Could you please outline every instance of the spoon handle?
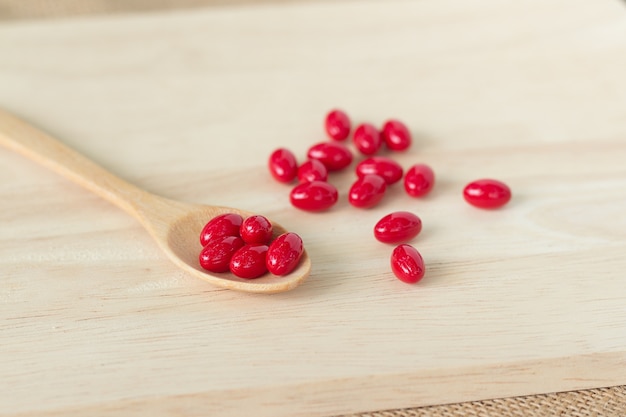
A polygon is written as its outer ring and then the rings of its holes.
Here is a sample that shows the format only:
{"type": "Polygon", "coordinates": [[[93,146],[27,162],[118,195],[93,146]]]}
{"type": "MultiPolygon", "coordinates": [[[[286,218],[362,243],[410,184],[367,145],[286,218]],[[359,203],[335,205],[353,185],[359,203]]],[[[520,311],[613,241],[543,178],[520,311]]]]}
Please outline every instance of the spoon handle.
{"type": "Polygon", "coordinates": [[[84,156],[43,132],[5,111],[0,109],[0,144],[23,155],[102,197],[108,201],[116,205],[135,217],[141,217],[142,201],[149,199],[153,195],[119,178],[84,156]]]}

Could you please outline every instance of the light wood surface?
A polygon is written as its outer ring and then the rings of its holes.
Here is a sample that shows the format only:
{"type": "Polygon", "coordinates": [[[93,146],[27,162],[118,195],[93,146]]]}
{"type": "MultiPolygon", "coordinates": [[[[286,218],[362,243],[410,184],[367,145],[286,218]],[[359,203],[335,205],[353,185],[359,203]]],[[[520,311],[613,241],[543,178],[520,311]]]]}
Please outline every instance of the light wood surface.
{"type": "MultiPolygon", "coordinates": [[[[13,24],[0,26],[0,106],[15,112],[126,179],[157,194],[184,201],[237,207],[265,214],[302,235],[314,266],[310,278],[295,291],[268,296],[219,290],[179,272],[133,219],[92,195],[9,151],[0,150],[0,338],[0,415],[198,415],[317,416],[613,385],[626,383],[626,257],[626,168],[626,13],[620,1],[533,1],[515,4],[489,0],[462,2],[374,2],[228,8],[203,12],[13,24]],[[427,200],[411,200],[396,186],[379,207],[365,212],[350,207],[345,200],[326,214],[305,214],[288,206],[289,188],[270,180],[264,161],[273,148],[286,145],[302,156],[310,144],[323,139],[321,119],[335,105],[346,109],[355,120],[381,123],[390,116],[406,120],[416,137],[414,149],[397,157],[405,167],[418,162],[430,163],[438,177],[436,189],[427,200]],[[374,241],[371,229],[380,216],[394,210],[412,210],[422,217],[425,229],[413,242],[427,262],[427,276],[416,286],[394,280],[387,264],[392,248],[374,241]],[[504,210],[489,212],[471,208],[460,197],[466,181],[493,176],[510,184],[515,197],[504,210]]],[[[345,197],[352,173],[332,177],[345,197]]]]}

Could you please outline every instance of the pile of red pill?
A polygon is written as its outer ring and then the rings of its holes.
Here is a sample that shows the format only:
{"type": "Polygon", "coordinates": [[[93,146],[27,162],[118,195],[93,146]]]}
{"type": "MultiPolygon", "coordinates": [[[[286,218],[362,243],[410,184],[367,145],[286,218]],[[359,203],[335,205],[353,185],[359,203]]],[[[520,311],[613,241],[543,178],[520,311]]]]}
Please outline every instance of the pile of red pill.
{"type": "MultiPolygon", "coordinates": [[[[374,207],[383,199],[389,187],[402,181],[407,196],[418,198],[426,195],[434,188],[435,174],[427,164],[419,163],[411,166],[405,173],[401,165],[390,156],[376,155],[383,151],[400,152],[408,150],[412,143],[411,133],[403,121],[392,119],[386,121],[380,129],[369,123],[358,124],[353,131],[351,120],[343,110],[334,109],[326,115],[324,126],[330,140],[314,144],[307,150],[307,160],[299,165],[294,153],[285,148],[276,149],[270,156],[268,165],[271,175],[278,181],[284,183],[298,182],[290,192],[290,201],[294,207],[307,211],[324,211],[335,205],[339,198],[339,190],[329,181],[329,173],[344,170],[352,164],[354,158],[353,153],[344,143],[352,134],[352,144],[364,159],[357,163],[355,171],[357,177],[348,192],[348,201],[352,206],[363,209],[374,207]]],[[[386,216],[377,223],[374,230],[375,237],[381,242],[401,244],[393,250],[391,258],[392,270],[399,279],[406,282],[417,282],[424,274],[424,263],[418,251],[406,243],[421,231],[421,220],[414,214],[407,212],[395,212],[386,216]]],[[[505,184],[497,180],[484,179],[470,182],[463,191],[464,200],[477,207],[491,209],[501,207],[511,199],[511,191],[505,184]]]]}
{"type": "Polygon", "coordinates": [[[259,215],[253,215],[244,219],[241,215],[234,213],[225,213],[210,220],[204,227],[200,235],[200,241],[202,248],[199,257],[200,266],[208,271],[220,273],[229,271],[238,277],[248,279],[258,278],[268,273],[279,276],[287,275],[298,265],[304,249],[302,240],[297,234],[289,232],[284,233],[274,239],[272,225],[266,217],[259,215]]]}

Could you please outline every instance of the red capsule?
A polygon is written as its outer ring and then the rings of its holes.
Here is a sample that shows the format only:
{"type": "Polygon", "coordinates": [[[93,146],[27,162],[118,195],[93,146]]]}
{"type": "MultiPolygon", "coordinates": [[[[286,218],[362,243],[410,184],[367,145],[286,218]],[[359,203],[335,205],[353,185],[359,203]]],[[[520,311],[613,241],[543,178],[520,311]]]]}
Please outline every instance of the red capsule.
{"type": "Polygon", "coordinates": [[[291,191],[290,200],[292,205],[300,209],[310,211],[320,211],[325,210],[333,206],[338,201],[338,191],[332,184],[321,181],[314,181],[309,183],[302,183],[298,185],[291,191]]]}
{"type": "Polygon", "coordinates": [[[322,142],[312,146],[308,151],[307,156],[311,159],[316,159],[324,164],[328,171],[338,171],[348,166],[352,162],[353,156],[350,150],[342,144],[335,142],[322,142]]]}
{"type": "Polygon", "coordinates": [[[297,266],[304,251],[302,239],[295,233],[288,232],[281,235],[274,240],[270,245],[267,253],[266,266],[270,273],[280,276],[288,274],[297,266]]]}
{"type": "Polygon", "coordinates": [[[254,215],[246,218],[243,222],[240,228],[240,235],[244,242],[248,244],[269,244],[272,237],[272,226],[270,222],[266,217],[259,215],[254,215]]]}
{"type": "Polygon", "coordinates": [[[212,272],[228,272],[231,259],[234,253],[240,248],[244,246],[244,242],[240,237],[234,236],[227,236],[213,240],[200,251],[199,262],[202,268],[212,272]]]}
{"type": "Polygon", "coordinates": [[[489,209],[498,208],[506,204],[511,198],[511,192],[509,187],[502,182],[492,179],[482,179],[471,182],[464,188],[463,195],[466,201],[472,205],[481,208],[489,209]]]}
{"type": "Polygon", "coordinates": [[[237,250],[233,255],[230,262],[230,269],[233,274],[241,278],[250,279],[257,278],[266,273],[267,272],[266,259],[268,249],[268,245],[251,244],[253,245],[246,245],[237,250]]]}
{"type": "Polygon", "coordinates": [[[434,184],[434,172],[430,167],[424,164],[416,164],[409,169],[406,174],[404,180],[404,188],[408,195],[415,197],[420,197],[425,195],[430,192],[434,184]]]}
{"type": "Polygon", "coordinates": [[[369,174],[361,177],[351,186],[349,193],[349,201],[353,206],[361,208],[369,208],[374,206],[380,202],[384,195],[387,186],[385,181],[381,176],[373,174],[369,174]]]}
{"type": "Polygon", "coordinates": [[[405,124],[397,120],[389,120],[383,125],[382,136],[385,143],[390,150],[401,151],[408,149],[412,143],[411,135],[405,124]]]}
{"type": "Polygon", "coordinates": [[[226,214],[219,215],[209,221],[204,227],[200,235],[200,243],[204,246],[208,244],[211,240],[220,238],[226,236],[239,236],[241,225],[244,219],[239,214],[231,213],[224,213],[226,214]]]}
{"type": "Polygon", "coordinates": [[[356,166],[356,172],[357,176],[361,177],[368,174],[375,174],[384,178],[388,185],[395,183],[402,179],[403,173],[402,167],[395,161],[389,158],[380,156],[376,156],[365,159],[356,166]]]}
{"type": "Polygon", "coordinates": [[[327,181],[328,177],[328,171],[323,163],[315,159],[311,159],[301,165],[298,170],[298,179],[300,182],[327,181]]]}
{"type": "Polygon", "coordinates": [[[425,268],[423,259],[420,253],[413,247],[407,244],[401,244],[394,249],[391,256],[391,268],[396,277],[400,280],[407,283],[416,283],[424,276],[425,268]]]}
{"type": "Polygon", "coordinates": [[[399,243],[408,241],[418,235],[422,227],[422,223],[419,217],[412,213],[404,211],[397,211],[389,214],[380,219],[374,227],[374,234],[377,240],[384,243],[399,243]]]}
{"type": "Polygon", "coordinates": [[[280,182],[287,183],[291,182],[296,176],[298,167],[296,158],[290,150],[283,148],[281,148],[274,151],[269,157],[268,166],[270,172],[275,179],[280,182]]]}
{"type": "Polygon", "coordinates": [[[365,123],[358,126],[354,132],[353,139],[353,143],[360,152],[365,155],[373,155],[379,150],[382,144],[382,141],[380,133],[376,127],[367,123],[365,123]]]}
{"type": "Polygon", "coordinates": [[[349,118],[346,113],[340,110],[336,109],[328,113],[325,119],[325,127],[326,131],[330,138],[340,141],[345,140],[349,135],[351,127],[351,123],[349,118]]]}

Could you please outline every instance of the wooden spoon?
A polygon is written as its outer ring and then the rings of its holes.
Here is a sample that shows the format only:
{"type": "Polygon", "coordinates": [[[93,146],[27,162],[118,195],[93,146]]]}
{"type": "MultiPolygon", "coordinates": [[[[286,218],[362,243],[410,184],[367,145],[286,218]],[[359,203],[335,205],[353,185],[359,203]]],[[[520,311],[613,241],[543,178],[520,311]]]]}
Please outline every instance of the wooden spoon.
{"type": "MultiPolygon", "coordinates": [[[[305,251],[297,268],[286,276],[274,276],[269,273],[257,279],[249,280],[239,278],[230,273],[209,273],[201,268],[198,260],[201,247],[199,240],[200,231],[211,218],[224,213],[239,213],[245,218],[253,213],[238,209],[215,206],[209,206],[185,203],[158,196],[141,189],[117,177],[87,158],[7,112],[0,110],[0,144],[25,156],[88,189],[131,214],[144,226],[165,253],[176,265],[189,274],[221,287],[240,291],[262,293],[275,293],[289,290],[297,286],[308,276],[311,266],[310,259],[305,251]]],[[[273,222],[274,237],[286,231],[279,225],[273,222]]]]}

